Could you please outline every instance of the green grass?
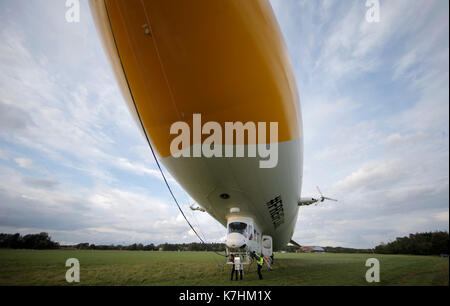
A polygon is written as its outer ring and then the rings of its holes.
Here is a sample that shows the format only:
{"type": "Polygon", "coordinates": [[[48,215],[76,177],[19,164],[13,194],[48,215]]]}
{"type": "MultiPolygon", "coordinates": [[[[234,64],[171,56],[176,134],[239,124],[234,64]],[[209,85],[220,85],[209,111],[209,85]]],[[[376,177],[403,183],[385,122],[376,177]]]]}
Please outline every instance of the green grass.
{"type": "Polygon", "coordinates": [[[69,258],[77,258],[80,262],[80,285],[245,285],[395,285],[449,285],[449,259],[429,256],[381,255],[357,254],[275,254],[274,271],[263,270],[264,279],[260,281],[257,276],[255,264],[245,268],[244,281],[230,281],[230,265],[223,270],[217,266],[223,262],[224,258],[210,252],[163,252],[121,251],[31,250],[9,250],[1,249],[0,254],[0,285],[70,285],[65,280],[66,267],[64,262],[69,258]],[[380,283],[367,283],[364,278],[366,273],[365,260],[375,256],[380,262],[380,283]]]}

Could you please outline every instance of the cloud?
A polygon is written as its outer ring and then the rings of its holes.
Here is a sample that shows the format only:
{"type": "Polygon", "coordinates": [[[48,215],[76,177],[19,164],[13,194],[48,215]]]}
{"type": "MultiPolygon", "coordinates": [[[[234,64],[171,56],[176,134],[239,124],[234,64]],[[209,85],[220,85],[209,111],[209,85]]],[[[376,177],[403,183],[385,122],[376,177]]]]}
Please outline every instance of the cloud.
{"type": "Polygon", "coordinates": [[[47,189],[54,189],[58,184],[59,183],[55,181],[50,179],[42,178],[25,177],[23,180],[24,183],[30,186],[38,188],[47,189]]]}
{"type": "MultiPolygon", "coordinates": [[[[271,2],[281,26],[293,63],[302,102],[305,140],[303,196],[314,196],[318,184],[326,195],[338,198],[340,202],[302,208],[294,239],[303,244],[366,247],[416,231],[448,229],[448,102],[449,98],[448,47],[448,1],[381,1],[381,23],[371,24],[365,22],[365,1],[300,1],[280,0],[271,2]]],[[[168,194],[148,147],[126,107],[101,46],[85,2],[83,1],[80,24],[69,24],[64,21],[65,6],[14,1],[2,5],[6,8],[0,11],[0,70],[0,231],[25,233],[47,231],[58,241],[106,243],[163,242],[198,241],[168,194]]],[[[191,201],[168,173],[169,179],[190,221],[208,241],[224,241],[224,228],[208,215],[191,212],[187,206],[191,201]]]]}
{"type": "Polygon", "coordinates": [[[362,166],[359,169],[343,179],[335,183],[334,188],[339,190],[343,192],[347,192],[363,188],[367,189],[372,190],[380,184],[388,184],[397,181],[402,177],[402,173],[400,171],[400,167],[398,161],[392,161],[388,162],[384,161],[381,163],[369,163],[362,166]]]}
{"type": "Polygon", "coordinates": [[[410,232],[441,229],[448,230],[448,220],[436,217],[448,214],[448,81],[448,4],[437,1],[381,1],[381,23],[366,23],[365,18],[365,1],[272,1],[294,64],[302,105],[305,141],[303,189],[302,196],[316,196],[315,186],[319,184],[326,195],[338,198],[340,202],[302,208],[294,236],[300,243],[357,246],[369,247],[410,232]]]}
{"type": "MultiPolygon", "coordinates": [[[[192,242],[196,239],[188,234],[189,228],[184,220],[174,219],[179,213],[168,194],[148,147],[127,109],[110,69],[88,11],[83,9],[84,21],[77,25],[68,25],[64,21],[65,6],[39,5],[40,10],[28,4],[24,13],[33,11],[37,14],[34,19],[43,20],[46,15],[48,23],[33,24],[32,20],[23,20],[19,23],[14,18],[2,18],[0,57],[1,74],[0,79],[0,139],[2,143],[2,162],[0,173],[0,224],[10,231],[21,229],[28,232],[46,230],[60,241],[107,243],[149,241],[153,242],[178,241],[181,236],[192,242]],[[13,160],[20,168],[16,171],[7,156],[20,156],[13,160]],[[148,190],[149,177],[160,182],[148,190]],[[50,24],[55,27],[49,32],[50,24]]],[[[202,227],[218,227],[216,222],[207,217],[202,223],[202,227]]],[[[168,180],[179,189],[172,177],[168,174],[168,180]]]]}
{"type": "MultiPolygon", "coordinates": [[[[148,243],[179,242],[180,237],[186,241],[199,241],[189,233],[190,228],[173,203],[168,199],[153,196],[147,191],[140,188],[134,188],[130,190],[103,185],[99,185],[92,188],[84,188],[73,186],[69,189],[64,188],[66,183],[61,183],[51,179],[32,178],[10,168],[2,168],[0,178],[0,224],[10,232],[26,228],[26,232],[48,231],[57,241],[70,241],[78,243],[85,241],[96,243],[113,243],[118,244],[139,242],[148,243]]],[[[208,233],[208,241],[215,241],[223,237],[223,227],[207,215],[199,216],[200,224],[184,206],[185,211],[198,231],[208,233]]]]}
{"type": "Polygon", "coordinates": [[[6,130],[10,131],[12,130],[23,129],[27,126],[32,125],[32,121],[28,114],[15,107],[11,105],[7,105],[0,102],[0,130],[6,131],[6,130]]]}
{"type": "MultiPolygon", "coordinates": [[[[134,173],[141,174],[149,175],[156,178],[160,180],[164,180],[159,169],[157,169],[149,168],[149,167],[142,163],[138,163],[132,162],[124,158],[118,158],[116,163],[114,164],[119,168],[127,170],[134,173]]],[[[177,184],[176,180],[166,171],[164,174],[169,183],[170,182],[177,184]]],[[[149,150],[147,147],[147,151],[149,150]]]]}
{"type": "Polygon", "coordinates": [[[31,169],[33,165],[33,161],[31,159],[27,158],[15,158],[14,160],[17,164],[18,165],[23,168],[27,169],[31,169]]]}

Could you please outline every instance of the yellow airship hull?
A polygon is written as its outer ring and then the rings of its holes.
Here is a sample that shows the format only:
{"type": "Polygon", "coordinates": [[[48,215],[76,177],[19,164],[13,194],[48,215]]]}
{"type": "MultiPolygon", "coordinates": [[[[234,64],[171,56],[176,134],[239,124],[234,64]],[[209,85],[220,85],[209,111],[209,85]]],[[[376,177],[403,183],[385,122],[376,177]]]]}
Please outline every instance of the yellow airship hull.
{"type": "MultiPolygon", "coordinates": [[[[302,144],[301,115],[296,83],[289,57],[277,22],[269,2],[265,0],[97,0],[91,0],[90,4],[96,24],[124,95],[135,117],[165,166],[190,195],[224,226],[232,207],[239,207],[242,215],[253,218],[261,233],[273,236],[275,248],[283,246],[290,240],[296,223],[301,186],[303,149],[302,144]],[[279,161],[276,167],[271,169],[261,169],[256,158],[173,158],[169,146],[175,135],[170,135],[170,127],[174,122],[183,121],[192,126],[193,114],[201,114],[203,122],[212,121],[217,122],[224,128],[226,122],[278,122],[279,161]],[[278,197],[282,198],[283,212],[283,223],[275,226],[270,212],[269,203],[278,197]],[[219,198],[224,193],[230,194],[230,199],[219,198]]],[[[266,139],[257,143],[245,142],[247,146],[270,142],[268,134],[266,139]]]]}

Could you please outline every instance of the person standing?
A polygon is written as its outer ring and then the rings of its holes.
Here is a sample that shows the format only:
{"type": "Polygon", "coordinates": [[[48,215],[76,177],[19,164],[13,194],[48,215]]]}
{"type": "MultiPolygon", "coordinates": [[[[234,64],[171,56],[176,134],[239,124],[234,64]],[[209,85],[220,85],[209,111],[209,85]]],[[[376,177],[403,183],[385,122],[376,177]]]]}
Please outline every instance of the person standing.
{"type": "Polygon", "coordinates": [[[241,256],[240,255],[235,257],[235,262],[236,276],[236,280],[238,276],[238,274],[237,276],[239,270],[240,278],[241,281],[243,278],[243,265],[241,256]]]}
{"type": "Polygon", "coordinates": [[[238,273],[235,267],[235,256],[233,255],[230,256],[230,260],[232,263],[231,277],[230,281],[231,280],[232,282],[234,274],[236,271],[236,281],[238,278],[238,273]]]}
{"type": "Polygon", "coordinates": [[[264,279],[263,278],[262,276],[261,271],[263,264],[263,254],[259,255],[255,253],[257,252],[253,251],[253,256],[256,260],[257,264],[257,272],[260,280],[264,279]]]}

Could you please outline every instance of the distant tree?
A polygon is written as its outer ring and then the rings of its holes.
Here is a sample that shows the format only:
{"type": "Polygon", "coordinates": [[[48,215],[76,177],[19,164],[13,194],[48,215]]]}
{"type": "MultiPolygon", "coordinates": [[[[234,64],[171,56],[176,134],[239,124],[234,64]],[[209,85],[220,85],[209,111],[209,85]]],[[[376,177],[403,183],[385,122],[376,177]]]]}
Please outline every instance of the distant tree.
{"type": "Polygon", "coordinates": [[[7,236],[5,238],[5,247],[8,248],[14,248],[12,249],[22,248],[23,244],[23,241],[21,235],[18,233],[14,234],[7,234],[7,236]]]}
{"type": "Polygon", "coordinates": [[[433,254],[449,254],[449,233],[443,232],[435,232],[431,239],[432,251],[433,254]]]}
{"type": "Polygon", "coordinates": [[[372,250],[370,249],[360,249],[341,247],[334,247],[326,246],[328,247],[324,247],[325,251],[331,253],[372,253],[372,250]]]}
{"type": "Polygon", "coordinates": [[[137,248],[137,247],[136,243],[133,244],[127,247],[127,250],[136,250],[137,248]]]}
{"type": "Polygon", "coordinates": [[[90,244],[88,243],[78,243],[80,244],[76,245],[76,248],[82,250],[89,249],[90,244]]]}
{"type": "Polygon", "coordinates": [[[20,248],[29,249],[54,249],[59,248],[59,244],[52,241],[50,236],[46,232],[42,232],[38,234],[29,234],[22,237],[19,233],[13,234],[0,234],[0,248],[11,248],[16,249],[20,248]]]}
{"type": "Polygon", "coordinates": [[[146,245],[142,248],[146,251],[154,251],[156,248],[154,244],[152,243],[148,245],[146,245]]]}
{"type": "Polygon", "coordinates": [[[388,254],[402,254],[425,255],[438,255],[443,253],[448,254],[449,250],[449,233],[440,231],[441,232],[431,232],[411,234],[407,237],[397,237],[396,240],[386,244],[382,243],[375,248],[375,253],[388,254]]]}

